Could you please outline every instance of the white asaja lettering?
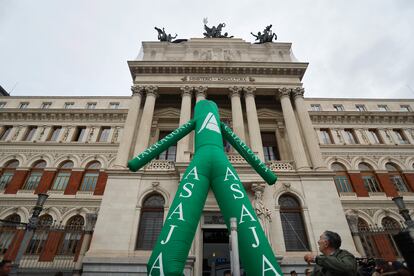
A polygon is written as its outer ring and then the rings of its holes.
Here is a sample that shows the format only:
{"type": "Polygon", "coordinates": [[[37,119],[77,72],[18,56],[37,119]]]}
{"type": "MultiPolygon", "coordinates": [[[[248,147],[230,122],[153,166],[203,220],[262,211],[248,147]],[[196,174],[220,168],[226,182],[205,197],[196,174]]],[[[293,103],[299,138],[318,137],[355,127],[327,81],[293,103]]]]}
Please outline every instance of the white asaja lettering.
{"type": "Polygon", "coordinates": [[[212,112],[209,112],[206,117],[200,129],[197,134],[201,132],[202,130],[207,129],[214,131],[220,134],[221,133],[219,127],[218,128],[218,123],[215,117],[212,112]]]}

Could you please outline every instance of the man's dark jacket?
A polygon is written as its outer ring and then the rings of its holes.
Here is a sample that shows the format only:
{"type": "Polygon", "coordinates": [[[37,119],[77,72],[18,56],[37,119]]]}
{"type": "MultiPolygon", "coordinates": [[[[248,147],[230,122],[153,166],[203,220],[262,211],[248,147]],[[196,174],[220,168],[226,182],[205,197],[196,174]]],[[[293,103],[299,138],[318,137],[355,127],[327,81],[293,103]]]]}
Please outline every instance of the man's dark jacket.
{"type": "Polygon", "coordinates": [[[316,257],[315,260],[316,265],[313,271],[312,276],[352,276],[357,275],[357,265],[355,257],[350,253],[348,251],[339,249],[329,256],[321,255],[316,257]]]}

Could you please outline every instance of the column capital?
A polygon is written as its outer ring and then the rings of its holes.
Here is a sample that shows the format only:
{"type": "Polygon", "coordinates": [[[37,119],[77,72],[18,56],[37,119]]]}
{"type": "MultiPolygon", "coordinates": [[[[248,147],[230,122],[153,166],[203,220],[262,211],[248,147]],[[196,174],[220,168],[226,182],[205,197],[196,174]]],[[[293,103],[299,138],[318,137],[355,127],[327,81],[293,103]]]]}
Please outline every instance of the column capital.
{"type": "Polygon", "coordinates": [[[304,94],[304,88],[300,87],[295,87],[297,88],[292,89],[292,92],[294,99],[299,98],[303,98],[304,94]]]}
{"type": "Polygon", "coordinates": [[[144,92],[145,88],[144,86],[134,85],[133,86],[132,84],[131,89],[133,95],[138,95],[142,96],[144,92]]]}
{"type": "Polygon", "coordinates": [[[284,88],[280,88],[279,87],[278,92],[280,98],[286,97],[290,97],[291,91],[291,89],[290,88],[282,87],[284,88]]]}
{"type": "Polygon", "coordinates": [[[249,97],[250,96],[254,97],[255,95],[254,91],[256,90],[256,87],[248,86],[249,87],[244,87],[243,90],[245,93],[245,97],[249,97]]]}
{"type": "Polygon", "coordinates": [[[192,94],[192,93],[194,89],[194,87],[186,86],[182,86],[184,87],[180,87],[181,92],[182,90],[181,95],[182,97],[186,96],[190,96],[191,98],[192,94]]]}
{"type": "Polygon", "coordinates": [[[243,90],[243,88],[239,86],[233,86],[228,88],[230,92],[229,95],[229,97],[237,96],[240,97],[240,95],[243,90]]]}
{"type": "Polygon", "coordinates": [[[202,96],[206,97],[207,92],[206,92],[208,88],[209,87],[203,86],[196,86],[198,87],[194,87],[194,91],[196,92],[196,96],[197,95],[201,94],[202,96]]]}

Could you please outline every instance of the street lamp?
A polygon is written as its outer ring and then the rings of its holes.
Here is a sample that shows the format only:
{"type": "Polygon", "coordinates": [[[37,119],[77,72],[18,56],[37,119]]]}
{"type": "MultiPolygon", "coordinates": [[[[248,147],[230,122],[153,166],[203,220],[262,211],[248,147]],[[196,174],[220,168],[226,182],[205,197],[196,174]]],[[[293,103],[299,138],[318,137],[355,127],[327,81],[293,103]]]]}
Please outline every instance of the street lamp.
{"type": "Polygon", "coordinates": [[[24,253],[25,252],[30,241],[31,240],[35,230],[37,227],[39,216],[43,208],[45,202],[49,196],[48,194],[40,193],[39,192],[36,204],[33,209],[33,212],[26,227],[23,239],[20,245],[14,262],[13,271],[15,273],[17,273],[17,270],[20,264],[21,259],[24,253]]]}
{"type": "Polygon", "coordinates": [[[413,228],[414,230],[414,222],[411,218],[410,213],[409,215],[409,210],[406,208],[405,203],[402,196],[398,196],[398,197],[391,198],[397,206],[399,210],[399,212],[403,217],[408,228],[413,228]]]}

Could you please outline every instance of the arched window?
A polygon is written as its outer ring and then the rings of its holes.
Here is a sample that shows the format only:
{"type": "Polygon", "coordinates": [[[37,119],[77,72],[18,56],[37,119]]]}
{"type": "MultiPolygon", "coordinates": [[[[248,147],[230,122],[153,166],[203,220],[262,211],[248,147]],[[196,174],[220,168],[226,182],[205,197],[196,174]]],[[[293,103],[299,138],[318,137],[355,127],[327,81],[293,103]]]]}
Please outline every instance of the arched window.
{"type": "Polygon", "coordinates": [[[73,166],[74,165],[72,161],[65,161],[60,167],[56,175],[54,182],[52,186],[52,190],[59,190],[64,191],[69,181],[70,176],[73,166]]]}
{"type": "Polygon", "coordinates": [[[331,165],[332,170],[335,171],[334,181],[338,192],[353,192],[352,186],[351,186],[346,169],[342,164],[336,162],[331,165]]]}
{"type": "Polygon", "coordinates": [[[164,209],[165,199],[159,194],[151,194],[144,200],[140,218],[138,235],[137,240],[136,249],[141,250],[151,250],[154,246],[157,239],[161,231],[163,225],[164,209]]]}
{"type": "Polygon", "coordinates": [[[374,257],[378,256],[378,250],[372,234],[373,233],[367,222],[363,219],[362,218],[358,218],[358,231],[361,241],[363,247],[366,255],[368,257],[374,257]]]}
{"type": "Polygon", "coordinates": [[[46,214],[39,217],[38,226],[32,237],[31,242],[30,240],[29,244],[26,249],[26,254],[35,255],[37,255],[41,253],[44,248],[47,238],[48,234],[48,230],[52,224],[53,223],[53,219],[50,215],[46,214]]]}
{"type": "Polygon", "coordinates": [[[397,191],[404,192],[408,192],[410,191],[401,174],[401,171],[399,167],[394,164],[389,162],[385,165],[388,172],[388,174],[392,183],[393,183],[397,191]]]}
{"type": "Polygon", "coordinates": [[[96,161],[89,163],[84,174],[80,188],[81,191],[94,191],[96,186],[99,174],[99,169],[101,168],[101,164],[97,161],[96,161]]]}
{"type": "Polygon", "coordinates": [[[388,216],[387,216],[382,219],[381,223],[383,228],[384,228],[384,232],[391,246],[392,253],[397,257],[402,255],[398,252],[398,248],[395,241],[394,242],[393,235],[394,235],[399,233],[401,229],[401,225],[394,219],[388,216]]]}
{"type": "Polygon", "coordinates": [[[382,192],[382,190],[376,178],[373,170],[371,166],[366,163],[359,163],[358,167],[361,173],[363,179],[364,185],[368,192],[382,192]]]}
{"type": "Polygon", "coordinates": [[[65,234],[62,242],[60,247],[59,254],[62,255],[73,255],[75,254],[78,247],[79,245],[80,247],[80,242],[82,235],[83,226],[85,222],[83,217],[80,215],[75,215],[69,219],[65,227],[65,234]]]}
{"type": "Polygon", "coordinates": [[[42,160],[37,162],[36,162],[32,168],[31,168],[29,177],[27,178],[25,183],[22,188],[24,190],[35,190],[37,187],[43,174],[44,169],[46,166],[46,162],[42,160]]]}
{"type": "Polygon", "coordinates": [[[308,240],[302,215],[302,209],[297,199],[290,195],[282,195],[279,199],[280,211],[281,219],[286,251],[310,251],[308,240]]]}
{"type": "Polygon", "coordinates": [[[19,161],[15,160],[11,160],[13,161],[10,161],[6,164],[4,169],[1,175],[0,180],[0,190],[4,190],[11,181],[14,175],[16,169],[19,165],[19,161]]]}
{"type": "Polygon", "coordinates": [[[1,255],[5,254],[9,247],[12,241],[16,231],[16,228],[22,220],[18,214],[13,214],[8,216],[4,219],[4,220],[0,222],[0,255],[1,255]]]}

